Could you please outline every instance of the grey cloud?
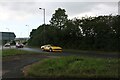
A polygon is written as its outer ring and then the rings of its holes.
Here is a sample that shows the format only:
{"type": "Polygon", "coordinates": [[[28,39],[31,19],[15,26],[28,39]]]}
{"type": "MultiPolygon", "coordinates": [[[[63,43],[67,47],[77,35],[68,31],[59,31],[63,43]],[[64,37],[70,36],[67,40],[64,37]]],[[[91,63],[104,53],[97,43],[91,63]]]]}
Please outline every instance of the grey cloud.
{"type": "Polygon", "coordinates": [[[102,4],[106,5],[110,7],[115,7],[117,3],[118,2],[66,2],[62,3],[64,2],[57,3],[56,2],[48,4],[47,8],[50,8],[52,10],[52,14],[55,8],[56,9],[59,7],[64,8],[70,16],[76,15],[82,13],[90,12],[92,10],[97,8],[97,6],[102,4]]]}
{"type": "Polygon", "coordinates": [[[34,2],[36,1],[30,2],[26,2],[22,1],[24,2],[1,2],[0,5],[4,8],[6,8],[10,10],[14,11],[18,13],[21,12],[29,14],[36,14],[41,13],[39,9],[37,8],[42,7],[46,9],[46,14],[47,16],[51,16],[55,11],[55,9],[60,8],[58,7],[63,8],[67,11],[68,15],[72,16],[75,15],[82,13],[89,12],[93,9],[97,7],[99,4],[103,4],[105,5],[114,7],[116,4],[116,2],[34,2]]]}
{"type": "Polygon", "coordinates": [[[36,3],[34,2],[3,2],[1,3],[0,3],[3,8],[6,8],[10,10],[15,11],[17,12],[18,10],[18,12],[21,11],[29,13],[33,12],[32,11],[32,9],[34,9],[36,3]]]}
{"type": "Polygon", "coordinates": [[[92,8],[99,4],[100,3],[94,3],[88,2],[90,3],[86,2],[66,2],[64,3],[56,3],[48,5],[52,7],[51,8],[59,7],[64,8],[65,8],[67,12],[71,15],[75,15],[76,14],[90,11],[92,8]]]}

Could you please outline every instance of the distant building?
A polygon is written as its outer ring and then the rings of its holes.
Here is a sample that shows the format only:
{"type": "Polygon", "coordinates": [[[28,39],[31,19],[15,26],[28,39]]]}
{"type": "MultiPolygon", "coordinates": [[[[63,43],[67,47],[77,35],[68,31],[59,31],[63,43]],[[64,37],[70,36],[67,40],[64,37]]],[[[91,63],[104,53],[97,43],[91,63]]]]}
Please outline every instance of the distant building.
{"type": "Polygon", "coordinates": [[[4,44],[11,41],[15,39],[16,35],[12,32],[0,32],[0,42],[1,40],[3,44],[4,44]]]}
{"type": "Polygon", "coordinates": [[[25,38],[15,38],[16,41],[26,41],[30,39],[26,37],[27,38],[23,37],[25,38]]]}

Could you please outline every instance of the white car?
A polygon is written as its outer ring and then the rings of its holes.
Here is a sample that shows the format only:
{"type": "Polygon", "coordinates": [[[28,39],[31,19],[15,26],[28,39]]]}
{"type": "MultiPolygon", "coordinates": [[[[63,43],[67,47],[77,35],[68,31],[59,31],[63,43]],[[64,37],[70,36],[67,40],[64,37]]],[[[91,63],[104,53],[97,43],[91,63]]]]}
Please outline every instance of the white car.
{"type": "Polygon", "coordinates": [[[3,46],[7,47],[10,47],[10,43],[7,43],[3,46]]]}

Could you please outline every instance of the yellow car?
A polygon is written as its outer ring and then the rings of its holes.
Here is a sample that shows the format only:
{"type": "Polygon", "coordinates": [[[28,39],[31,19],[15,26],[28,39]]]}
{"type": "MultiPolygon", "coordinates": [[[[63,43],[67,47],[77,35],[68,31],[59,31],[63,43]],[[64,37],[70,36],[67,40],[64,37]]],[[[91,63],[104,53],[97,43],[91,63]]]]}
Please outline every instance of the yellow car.
{"type": "Polygon", "coordinates": [[[44,51],[55,52],[57,51],[61,52],[62,50],[62,48],[58,46],[48,45],[43,45],[42,47],[41,45],[41,49],[44,51]]]}

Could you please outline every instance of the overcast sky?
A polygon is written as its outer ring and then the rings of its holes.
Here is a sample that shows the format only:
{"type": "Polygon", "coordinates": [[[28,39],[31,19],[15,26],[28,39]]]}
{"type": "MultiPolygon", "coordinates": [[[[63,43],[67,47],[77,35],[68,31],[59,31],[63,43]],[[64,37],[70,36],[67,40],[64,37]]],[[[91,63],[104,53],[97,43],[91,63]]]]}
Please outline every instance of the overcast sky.
{"type": "Polygon", "coordinates": [[[38,9],[41,8],[45,8],[46,12],[46,24],[49,24],[49,20],[51,19],[53,13],[55,13],[55,10],[59,9],[57,8],[62,8],[66,10],[66,14],[67,14],[69,19],[71,19],[75,17],[79,17],[77,18],[84,17],[85,15],[92,16],[107,15],[111,14],[116,15],[118,14],[118,0],[113,0],[102,2],[99,1],[101,0],[97,0],[100,2],[95,2],[94,0],[90,2],[89,2],[86,0],[83,3],[83,0],[81,1],[76,1],[76,0],[73,2],[74,1],[60,2],[53,2],[55,1],[49,2],[45,0],[44,2],[42,1],[36,0],[29,0],[31,1],[25,0],[20,0],[22,1],[14,0],[11,1],[7,0],[1,0],[0,3],[0,31],[5,32],[14,32],[16,35],[16,37],[28,37],[28,36],[32,29],[36,29],[39,25],[43,24],[43,10],[38,9]],[[26,26],[27,25],[29,26],[26,26]]]}

